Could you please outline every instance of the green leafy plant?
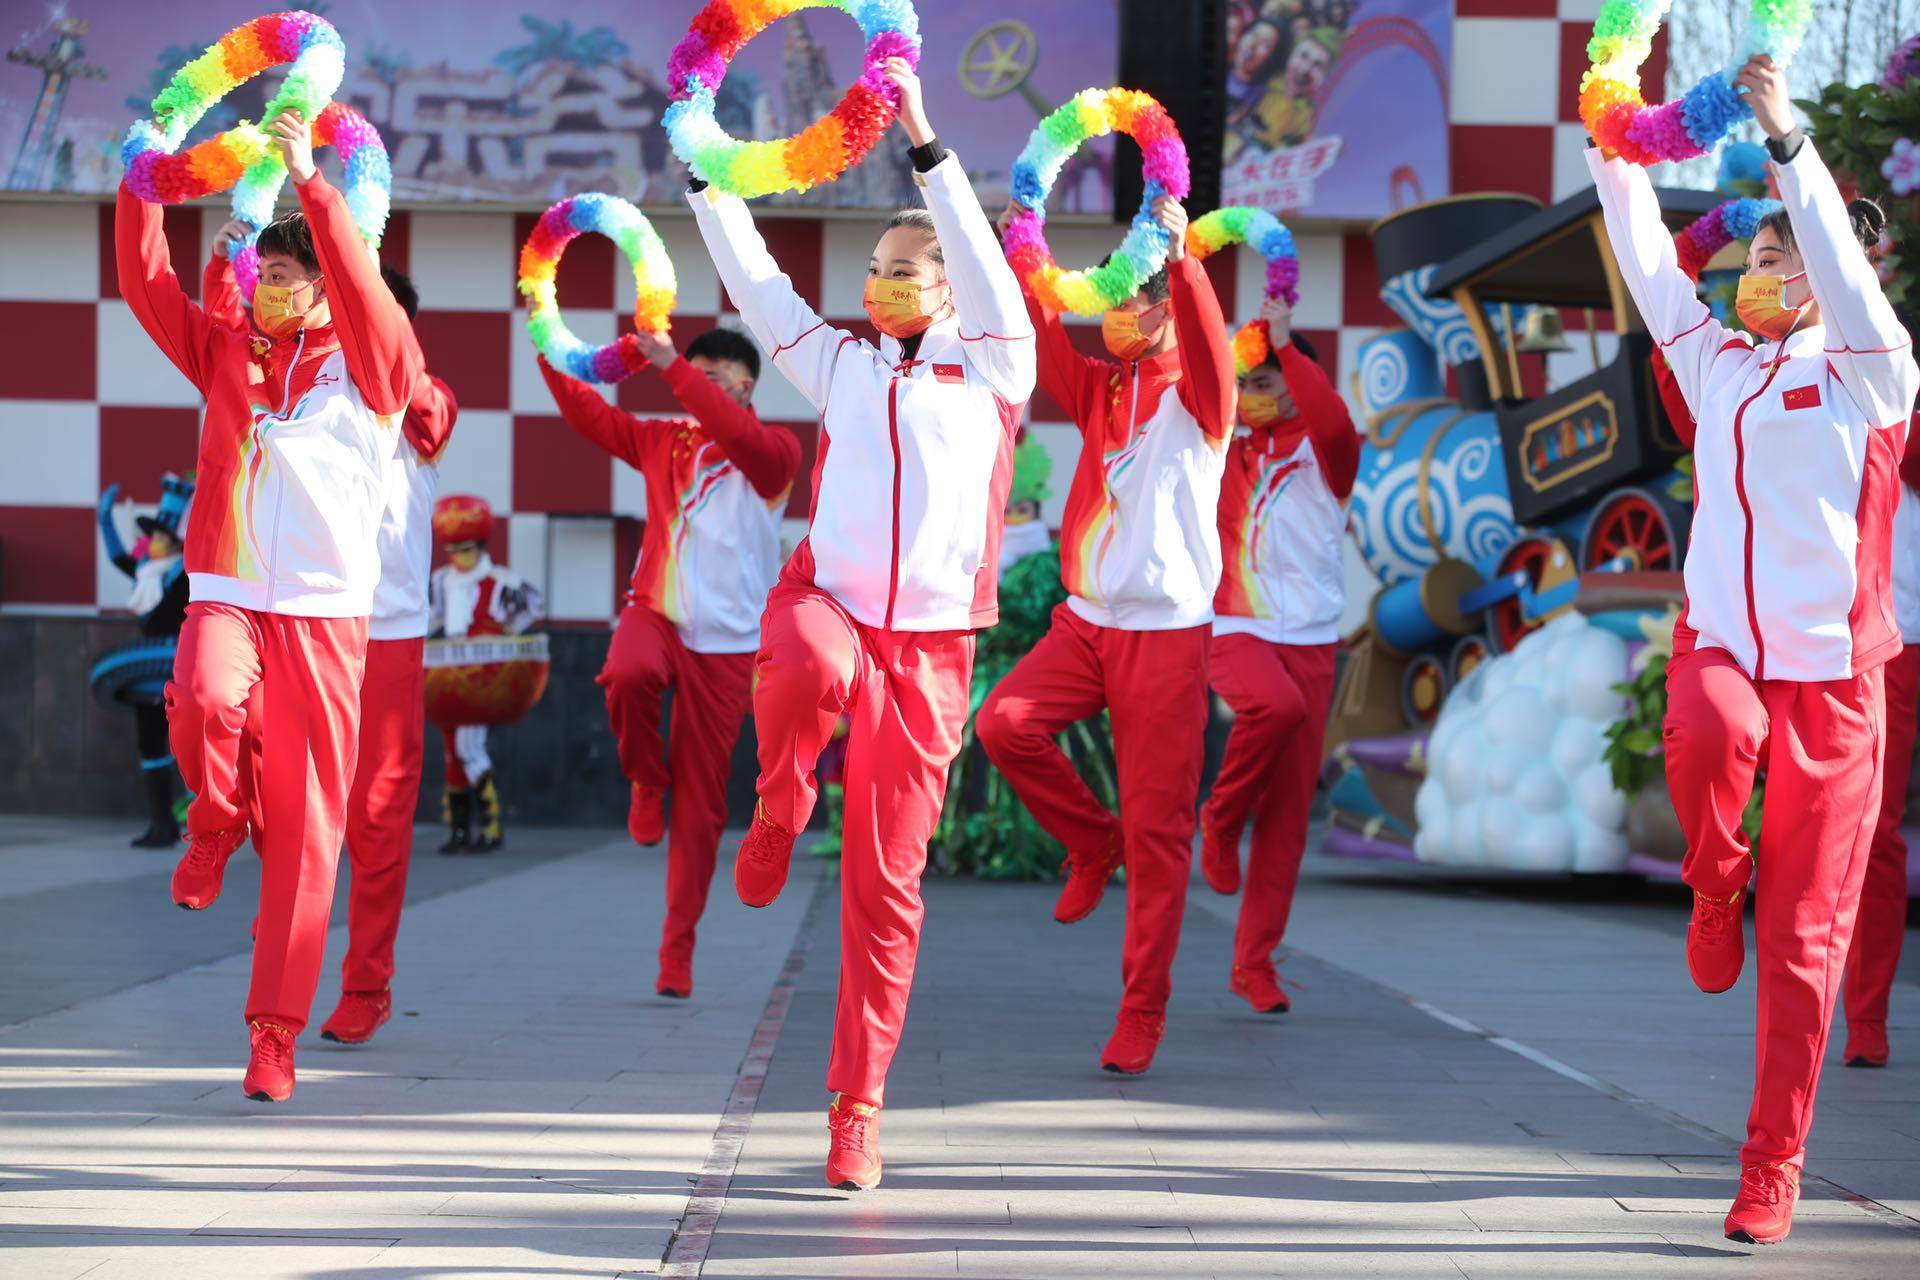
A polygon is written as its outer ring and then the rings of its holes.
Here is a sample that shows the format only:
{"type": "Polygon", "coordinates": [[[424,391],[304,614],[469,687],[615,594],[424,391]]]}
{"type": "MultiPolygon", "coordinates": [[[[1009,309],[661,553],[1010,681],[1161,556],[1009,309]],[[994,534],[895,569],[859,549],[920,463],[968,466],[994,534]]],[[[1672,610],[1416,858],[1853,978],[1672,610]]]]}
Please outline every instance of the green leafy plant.
{"type": "Polygon", "coordinates": [[[1823,159],[1857,187],[1860,194],[1880,202],[1888,216],[1888,231],[1894,247],[1880,260],[1887,296],[1896,303],[1903,303],[1912,282],[1904,264],[1907,247],[1920,232],[1920,193],[1897,194],[1881,169],[1900,139],[1920,140],[1920,80],[1890,73],[1883,81],[1854,85],[1828,84],[1814,100],[1796,100],[1796,105],[1804,112],[1823,159]]]}

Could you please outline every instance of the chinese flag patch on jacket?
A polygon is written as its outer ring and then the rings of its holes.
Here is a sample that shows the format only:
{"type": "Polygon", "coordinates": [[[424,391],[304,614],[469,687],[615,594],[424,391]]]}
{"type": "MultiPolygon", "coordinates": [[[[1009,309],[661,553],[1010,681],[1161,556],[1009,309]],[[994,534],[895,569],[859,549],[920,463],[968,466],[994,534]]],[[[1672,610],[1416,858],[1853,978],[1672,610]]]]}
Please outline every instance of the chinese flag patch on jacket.
{"type": "Polygon", "coordinates": [[[931,366],[936,380],[944,383],[965,384],[964,367],[960,364],[936,363],[931,366]]]}
{"type": "Polygon", "coordinates": [[[1822,403],[1819,387],[1814,384],[1786,390],[1783,395],[1783,406],[1788,410],[1796,410],[1819,407],[1822,403]]]}

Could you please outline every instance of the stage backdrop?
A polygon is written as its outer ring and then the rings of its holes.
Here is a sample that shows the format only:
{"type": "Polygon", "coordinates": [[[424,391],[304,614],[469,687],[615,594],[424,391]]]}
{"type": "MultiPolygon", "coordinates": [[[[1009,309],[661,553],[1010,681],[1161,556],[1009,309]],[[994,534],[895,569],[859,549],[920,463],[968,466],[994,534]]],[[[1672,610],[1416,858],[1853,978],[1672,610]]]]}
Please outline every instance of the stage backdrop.
{"type": "Polygon", "coordinates": [[[1227,120],[1222,173],[1222,201],[1318,218],[1373,219],[1397,208],[1449,194],[1449,105],[1453,0],[1233,0],[1228,12],[1227,120]]]}
{"type": "MultiPolygon", "coordinates": [[[[348,77],[339,95],[373,119],[393,155],[397,201],[497,201],[532,207],[581,191],[603,190],[654,203],[675,201],[685,182],[658,121],[669,102],[664,86],[667,55],[702,6],[695,0],[562,0],[477,4],[460,0],[336,0],[313,6],[339,29],[348,48],[348,77]]],[[[197,0],[185,5],[142,0],[66,0],[6,6],[8,62],[0,65],[0,159],[9,189],[106,195],[116,187],[124,132],[176,69],[225,31],[270,7],[236,0],[197,0]]],[[[944,0],[919,5],[929,112],[989,204],[1006,200],[1006,170],[1040,116],[1082,88],[1111,83],[1118,65],[1116,0],[944,0]]],[[[819,9],[784,19],[741,51],[722,86],[718,115],[735,136],[784,137],[830,109],[859,69],[863,47],[857,27],[844,14],[819,9]]],[[[782,197],[776,203],[879,209],[915,202],[903,148],[882,148],[846,178],[802,197],[782,197]]],[[[1111,147],[1087,147],[1056,187],[1055,212],[1111,212],[1111,147]]],[[[268,95],[264,77],[218,104],[189,140],[258,114],[268,95]]]]}

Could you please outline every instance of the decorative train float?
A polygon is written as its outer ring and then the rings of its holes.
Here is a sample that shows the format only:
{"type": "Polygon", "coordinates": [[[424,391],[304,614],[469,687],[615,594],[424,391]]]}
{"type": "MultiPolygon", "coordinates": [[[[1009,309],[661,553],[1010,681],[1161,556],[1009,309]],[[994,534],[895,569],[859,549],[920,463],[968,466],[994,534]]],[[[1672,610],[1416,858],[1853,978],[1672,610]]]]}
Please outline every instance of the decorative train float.
{"type": "MultiPolygon", "coordinates": [[[[1661,643],[1677,600],[1693,504],[1689,457],[1660,402],[1650,363],[1654,347],[1611,261],[1596,192],[1590,189],[1550,207],[1515,195],[1466,195],[1415,206],[1385,218],[1372,229],[1383,300],[1406,325],[1361,346],[1352,390],[1367,433],[1349,521],[1358,551],[1380,583],[1363,627],[1351,638],[1328,729],[1331,815],[1322,850],[1332,854],[1541,871],[1663,870],[1678,852],[1668,828],[1628,836],[1630,799],[1617,788],[1603,749],[1628,700],[1617,690],[1661,643]],[[1566,316],[1577,315],[1586,362],[1566,336],[1566,316]]],[[[1663,189],[1658,196],[1669,227],[1683,234],[1727,200],[1717,192],[1663,189]]]]}

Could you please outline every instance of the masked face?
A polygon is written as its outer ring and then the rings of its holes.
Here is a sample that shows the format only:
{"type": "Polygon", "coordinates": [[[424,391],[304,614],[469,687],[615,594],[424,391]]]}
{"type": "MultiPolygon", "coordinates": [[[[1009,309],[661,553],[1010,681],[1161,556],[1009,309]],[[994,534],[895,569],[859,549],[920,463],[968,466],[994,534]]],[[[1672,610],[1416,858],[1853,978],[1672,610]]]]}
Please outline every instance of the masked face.
{"type": "Polygon", "coordinates": [[[1796,306],[1788,306],[1785,301],[1788,288],[1804,279],[1805,272],[1789,275],[1743,274],[1738,283],[1735,306],[1736,314],[1749,331],[1766,340],[1777,341],[1789,335],[1800,321],[1807,306],[1805,300],[1796,306]]]}
{"type": "Polygon", "coordinates": [[[1264,363],[1238,379],[1238,403],[1240,420],[1250,428],[1263,429],[1295,416],[1297,410],[1280,370],[1264,363]]]}
{"type": "Polygon", "coordinates": [[[303,328],[324,325],[328,320],[328,309],[325,299],[319,296],[319,278],[290,285],[270,284],[263,281],[256,286],[253,304],[253,314],[256,327],[269,337],[277,339],[287,337],[303,328]]]}
{"type": "Polygon", "coordinates": [[[1140,359],[1154,343],[1165,323],[1165,303],[1139,310],[1113,309],[1104,313],[1102,319],[1102,334],[1107,350],[1118,359],[1129,362],[1140,359]]]}
{"type": "Polygon", "coordinates": [[[864,298],[865,309],[870,319],[879,331],[898,340],[904,340],[925,330],[945,305],[948,286],[944,284],[925,286],[909,280],[868,277],[864,298]]]}

